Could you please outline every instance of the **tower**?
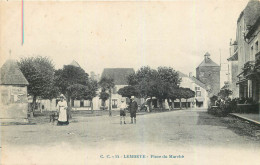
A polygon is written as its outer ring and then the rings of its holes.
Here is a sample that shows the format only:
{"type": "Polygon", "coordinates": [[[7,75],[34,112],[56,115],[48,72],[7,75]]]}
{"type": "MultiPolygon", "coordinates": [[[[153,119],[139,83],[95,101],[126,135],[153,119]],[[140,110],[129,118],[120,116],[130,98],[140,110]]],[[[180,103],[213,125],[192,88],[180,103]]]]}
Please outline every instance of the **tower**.
{"type": "Polygon", "coordinates": [[[196,69],[196,78],[205,84],[210,97],[214,95],[217,95],[220,90],[220,66],[210,59],[210,55],[208,52],[204,55],[204,59],[196,69]]]}

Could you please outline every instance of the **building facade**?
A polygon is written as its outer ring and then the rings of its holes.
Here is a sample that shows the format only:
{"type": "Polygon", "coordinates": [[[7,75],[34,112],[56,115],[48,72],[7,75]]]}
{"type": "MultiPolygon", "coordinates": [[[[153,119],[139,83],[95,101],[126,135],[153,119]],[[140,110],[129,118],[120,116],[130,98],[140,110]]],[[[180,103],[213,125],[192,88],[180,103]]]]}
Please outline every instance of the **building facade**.
{"type": "MultiPolygon", "coordinates": [[[[120,95],[117,93],[119,89],[124,88],[122,87],[128,86],[128,82],[127,79],[129,75],[135,73],[133,68],[105,68],[102,73],[101,78],[101,79],[104,77],[111,78],[114,80],[115,86],[113,90],[112,89],[111,104],[111,109],[114,110],[119,110],[120,105],[121,103],[121,99],[127,100],[120,95]]],[[[105,103],[106,107],[107,106],[109,105],[109,101],[108,99],[105,103]]],[[[105,104],[103,103],[102,103],[103,105],[105,104]]]]}
{"type": "Polygon", "coordinates": [[[208,52],[204,55],[204,59],[196,69],[196,79],[205,84],[208,92],[209,96],[210,97],[219,93],[220,89],[220,66],[213,61],[211,60],[210,55],[208,52]]]}
{"type": "Polygon", "coordinates": [[[0,82],[0,102],[1,100],[0,107],[0,121],[3,122],[27,122],[28,114],[28,106],[27,91],[27,87],[29,84],[28,82],[19,68],[16,62],[12,60],[7,60],[3,65],[0,70],[1,75],[0,82]]]}
{"type": "MultiPolygon", "coordinates": [[[[187,102],[188,107],[195,108],[207,108],[208,106],[208,93],[206,89],[206,85],[197,79],[190,73],[189,76],[180,72],[178,72],[179,76],[182,80],[180,86],[181,87],[185,88],[189,88],[193,91],[195,92],[195,97],[193,98],[188,99],[187,102]]],[[[180,101],[176,100],[174,102],[174,107],[177,108],[180,106],[178,102],[180,101]]],[[[186,101],[185,99],[181,99],[181,103],[183,107],[185,107],[186,101]]]]}
{"type": "Polygon", "coordinates": [[[244,10],[241,13],[237,21],[236,39],[237,43],[237,51],[234,51],[234,54],[227,60],[232,61],[236,61],[238,67],[237,72],[232,70],[231,74],[237,74],[236,81],[234,78],[234,82],[236,82],[236,86],[232,82],[232,88],[237,88],[239,94],[237,95],[241,98],[251,98],[255,101],[259,102],[259,82],[260,84],[259,77],[259,52],[260,46],[259,48],[260,36],[260,2],[255,0],[250,0],[244,10]]]}
{"type": "Polygon", "coordinates": [[[239,96],[239,89],[237,83],[237,76],[239,72],[238,71],[238,48],[237,41],[232,42],[231,40],[230,45],[230,57],[226,60],[228,60],[229,67],[228,70],[229,68],[228,74],[229,72],[228,79],[229,88],[232,92],[231,98],[238,98],[239,96]]]}

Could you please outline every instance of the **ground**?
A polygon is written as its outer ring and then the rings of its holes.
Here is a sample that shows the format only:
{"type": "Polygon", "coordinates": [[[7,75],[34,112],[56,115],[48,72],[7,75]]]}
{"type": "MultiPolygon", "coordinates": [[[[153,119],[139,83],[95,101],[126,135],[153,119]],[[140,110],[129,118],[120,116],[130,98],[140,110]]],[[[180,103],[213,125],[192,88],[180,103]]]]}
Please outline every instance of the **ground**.
{"type": "MultiPolygon", "coordinates": [[[[137,124],[130,124],[130,116],[126,118],[126,125],[120,125],[118,113],[114,113],[112,117],[99,113],[96,115],[77,113],[73,113],[73,118],[68,126],[57,126],[48,122],[48,116],[38,117],[39,123],[28,125],[23,125],[1,126],[1,149],[3,162],[17,162],[18,157],[20,164],[66,164],[86,164],[87,161],[91,164],[99,164],[103,163],[110,164],[131,164],[135,163],[146,164],[177,164],[234,164],[259,164],[260,160],[259,154],[260,142],[259,133],[260,127],[255,126],[235,118],[229,117],[220,118],[209,115],[205,110],[194,109],[192,110],[180,110],[167,112],[153,113],[140,113],[137,116],[137,124]],[[134,155],[139,154],[145,155],[145,158],[127,158],[127,155],[134,155]],[[178,158],[170,158],[170,155],[181,156],[178,158]],[[168,158],[161,158],[165,155],[168,158]]],[[[33,120],[37,121],[37,117],[33,120]]]]}

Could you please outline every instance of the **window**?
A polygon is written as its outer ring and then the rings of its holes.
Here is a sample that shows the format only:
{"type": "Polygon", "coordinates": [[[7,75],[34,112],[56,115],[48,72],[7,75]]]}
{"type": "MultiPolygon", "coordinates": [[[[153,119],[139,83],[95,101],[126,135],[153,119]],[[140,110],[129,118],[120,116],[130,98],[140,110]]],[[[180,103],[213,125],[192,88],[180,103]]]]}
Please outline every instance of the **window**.
{"type": "Polygon", "coordinates": [[[200,97],[201,95],[201,91],[196,91],[196,97],[200,97]]]}
{"type": "Polygon", "coordinates": [[[248,60],[252,60],[253,58],[254,48],[255,47],[251,46],[250,59],[248,60]]]}
{"type": "Polygon", "coordinates": [[[195,91],[200,91],[200,87],[195,87],[195,91]]]}
{"type": "Polygon", "coordinates": [[[258,53],[258,41],[256,41],[255,44],[255,53],[258,53]]]}
{"type": "Polygon", "coordinates": [[[84,100],[80,100],[80,107],[84,107],[84,100]]]}
{"type": "Polygon", "coordinates": [[[112,99],[112,108],[117,108],[118,103],[117,100],[118,99],[112,99]]]}

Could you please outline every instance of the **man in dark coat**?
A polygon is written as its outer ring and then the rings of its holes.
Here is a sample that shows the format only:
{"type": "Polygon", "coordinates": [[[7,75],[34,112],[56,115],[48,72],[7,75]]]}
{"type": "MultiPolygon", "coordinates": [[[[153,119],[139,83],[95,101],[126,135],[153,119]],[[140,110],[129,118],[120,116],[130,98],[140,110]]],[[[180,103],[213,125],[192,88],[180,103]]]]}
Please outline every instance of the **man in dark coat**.
{"type": "Polygon", "coordinates": [[[134,122],[136,125],[136,114],[138,107],[137,103],[134,99],[134,96],[131,96],[131,101],[129,107],[131,120],[131,124],[133,124],[133,119],[134,117],[134,122]]]}

